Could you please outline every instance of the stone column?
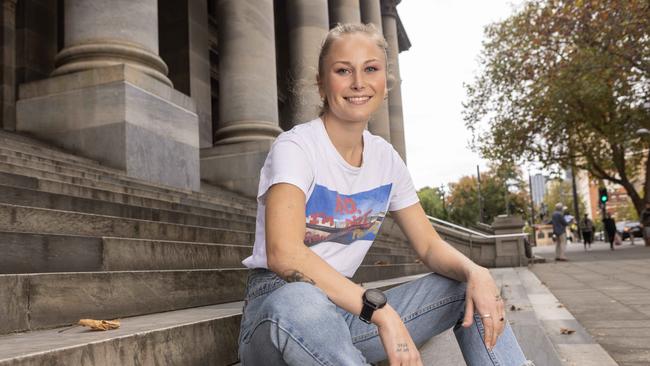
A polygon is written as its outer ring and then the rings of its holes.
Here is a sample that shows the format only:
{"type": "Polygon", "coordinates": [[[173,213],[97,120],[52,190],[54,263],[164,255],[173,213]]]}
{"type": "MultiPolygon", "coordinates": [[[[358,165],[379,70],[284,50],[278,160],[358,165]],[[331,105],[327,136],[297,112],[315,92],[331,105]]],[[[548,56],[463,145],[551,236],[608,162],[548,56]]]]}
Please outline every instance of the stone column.
{"type": "MultiPolygon", "coordinates": [[[[380,107],[371,118],[369,122],[368,129],[373,134],[383,137],[386,141],[390,142],[390,132],[389,117],[388,100],[385,100],[380,107]]],[[[360,0],[361,18],[362,23],[367,24],[373,24],[381,34],[382,32],[382,20],[380,0],[360,0]]]]}
{"type": "Polygon", "coordinates": [[[388,54],[389,62],[389,70],[393,77],[393,82],[388,84],[390,88],[388,102],[390,120],[390,141],[405,162],[406,162],[406,154],[404,133],[401,88],[401,82],[398,57],[399,51],[397,29],[397,12],[396,10],[397,0],[382,0],[382,24],[383,32],[389,46],[388,54]]]}
{"type": "Polygon", "coordinates": [[[213,148],[201,150],[201,174],[203,179],[215,184],[234,190],[251,197],[256,197],[259,180],[259,173],[273,141],[282,130],[279,126],[275,52],[274,11],[272,0],[217,0],[219,51],[219,124],[215,135],[216,143],[213,148]]]}
{"type": "Polygon", "coordinates": [[[49,79],[22,84],[19,89],[19,100],[17,104],[17,128],[115,168],[122,169],[130,176],[179,188],[198,190],[200,186],[198,128],[198,119],[194,102],[187,96],[173,89],[166,75],[167,67],[158,54],[158,17],[157,0],[119,0],[107,1],[85,0],[65,0],[64,7],[65,30],[64,49],[56,56],[57,67],[49,79]]]}
{"type": "Polygon", "coordinates": [[[207,7],[207,0],[158,0],[160,49],[159,53],[169,68],[168,76],[176,89],[190,96],[196,105],[199,122],[199,139],[201,148],[208,148],[213,146],[212,110],[209,47],[209,31],[207,7]]]}
{"type": "Polygon", "coordinates": [[[16,88],[15,71],[16,49],[16,0],[3,0],[0,9],[0,22],[2,22],[0,30],[1,51],[0,62],[0,78],[1,82],[0,89],[0,106],[1,116],[0,127],[9,130],[15,130],[16,116],[16,97],[15,92],[16,88]]]}
{"type": "Polygon", "coordinates": [[[120,64],[127,64],[171,86],[171,82],[167,77],[167,67],[158,54],[158,37],[157,0],[132,1],[128,0],[97,1],[83,0],[65,0],[64,49],[58,54],[56,59],[57,69],[53,72],[53,76],[120,64]]]}
{"type": "Polygon", "coordinates": [[[215,135],[217,144],[221,144],[261,140],[273,140],[281,131],[278,119],[277,93],[273,4],[272,0],[220,0],[217,2],[219,49],[219,127],[215,135]]]}
{"type": "Polygon", "coordinates": [[[292,125],[307,122],[317,117],[321,103],[316,82],[319,49],[328,31],[328,0],[286,0],[286,6],[289,34],[289,46],[290,60],[289,65],[290,73],[291,103],[292,117],[290,121],[292,125]]]}
{"type": "Polygon", "coordinates": [[[338,23],[357,23],[361,22],[360,7],[359,0],[329,0],[328,4],[329,10],[329,18],[330,28],[332,28],[338,23]]]}

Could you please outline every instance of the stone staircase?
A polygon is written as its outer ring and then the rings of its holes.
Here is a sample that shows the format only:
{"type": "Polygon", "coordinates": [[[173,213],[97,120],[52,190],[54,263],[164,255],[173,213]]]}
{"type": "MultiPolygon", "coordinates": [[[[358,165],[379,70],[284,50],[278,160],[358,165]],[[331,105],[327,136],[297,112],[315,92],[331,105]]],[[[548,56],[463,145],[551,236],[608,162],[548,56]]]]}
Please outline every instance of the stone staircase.
{"type": "MultiPolygon", "coordinates": [[[[0,365],[230,365],[237,362],[237,338],[247,271],[240,261],[250,254],[254,237],[256,201],[204,183],[200,192],[186,191],[148,183],[125,176],[122,172],[18,134],[0,131],[0,365]],[[122,319],[121,329],[105,332],[91,332],[81,328],[65,328],[83,318],[122,319]]],[[[406,281],[400,277],[427,272],[400,235],[395,234],[395,223],[387,217],[378,239],[353,279],[368,286],[387,286],[406,281]],[[395,279],[388,282],[373,281],[395,279]]]]}

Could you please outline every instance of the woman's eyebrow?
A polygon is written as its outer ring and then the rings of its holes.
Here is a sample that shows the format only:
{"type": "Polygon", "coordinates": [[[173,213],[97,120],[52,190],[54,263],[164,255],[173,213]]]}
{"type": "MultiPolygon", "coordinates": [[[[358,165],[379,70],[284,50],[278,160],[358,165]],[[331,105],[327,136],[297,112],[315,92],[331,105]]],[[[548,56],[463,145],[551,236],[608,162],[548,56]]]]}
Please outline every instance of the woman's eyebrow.
{"type": "MultiPolygon", "coordinates": [[[[345,64],[351,66],[352,66],[352,63],[349,61],[341,60],[337,60],[339,61],[334,61],[333,65],[334,64],[340,63],[345,64]]],[[[368,64],[367,63],[379,61],[378,59],[374,58],[364,61],[364,64],[368,64]]]]}

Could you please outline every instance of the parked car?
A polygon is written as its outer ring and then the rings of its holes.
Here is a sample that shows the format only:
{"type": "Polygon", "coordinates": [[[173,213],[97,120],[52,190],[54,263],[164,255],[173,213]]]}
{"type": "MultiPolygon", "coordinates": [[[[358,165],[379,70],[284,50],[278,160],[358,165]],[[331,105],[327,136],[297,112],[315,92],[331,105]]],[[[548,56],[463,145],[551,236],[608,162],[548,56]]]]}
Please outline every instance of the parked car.
{"type": "Polygon", "coordinates": [[[637,221],[631,221],[625,223],[622,229],[622,239],[624,240],[628,238],[633,235],[633,236],[637,238],[641,238],[642,236],[642,229],[640,223],[637,221]]]}

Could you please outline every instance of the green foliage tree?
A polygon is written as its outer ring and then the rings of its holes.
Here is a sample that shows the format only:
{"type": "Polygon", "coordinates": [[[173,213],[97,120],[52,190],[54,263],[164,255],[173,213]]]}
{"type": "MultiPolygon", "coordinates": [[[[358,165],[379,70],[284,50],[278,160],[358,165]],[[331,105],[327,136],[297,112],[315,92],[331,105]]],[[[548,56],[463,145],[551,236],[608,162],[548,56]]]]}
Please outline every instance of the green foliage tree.
{"type": "MultiPolygon", "coordinates": [[[[549,221],[557,203],[561,203],[566,206],[570,214],[576,218],[576,214],[574,208],[574,204],[572,186],[571,182],[560,180],[556,180],[549,182],[547,191],[544,197],[544,201],[549,211],[545,221],[549,221]]],[[[578,198],[578,204],[581,215],[580,220],[586,212],[586,207],[584,202],[579,195],[578,198]]]]}
{"type": "Polygon", "coordinates": [[[417,193],[424,211],[427,215],[438,218],[444,220],[448,219],[447,211],[443,202],[443,195],[444,193],[441,188],[432,188],[427,186],[419,190],[417,193]]]}
{"type": "MultiPolygon", "coordinates": [[[[491,224],[496,216],[506,213],[506,194],[508,195],[509,213],[520,215],[526,220],[529,215],[528,203],[529,196],[521,177],[521,172],[513,167],[492,165],[488,171],[481,173],[481,192],[483,212],[483,222],[491,224]],[[506,185],[507,180],[511,185],[511,191],[507,190],[506,185]]],[[[478,197],[478,181],[476,176],[466,176],[449,185],[451,190],[447,204],[450,221],[465,226],[472,226],[480,221],[480,217],[478,197]]]]}
{"type": "Polygon", "coordinates": [[[646,0],[533,0],[524,4],[519,11],[507,19],[486,27],[480,73],[471,85],[466,85],[468,98],[464,105],[464,120],[474,134],[473,147],[491,161],[538,161],[548,168],[571,167],[587,170],[593,177],[623,186],[639,214],[650,197],[650,160],[646,149],[650,140],[636,133],[642,128],[650,129],[650,109],[646,106],[650,99],[650,2],[646,0]]]}

